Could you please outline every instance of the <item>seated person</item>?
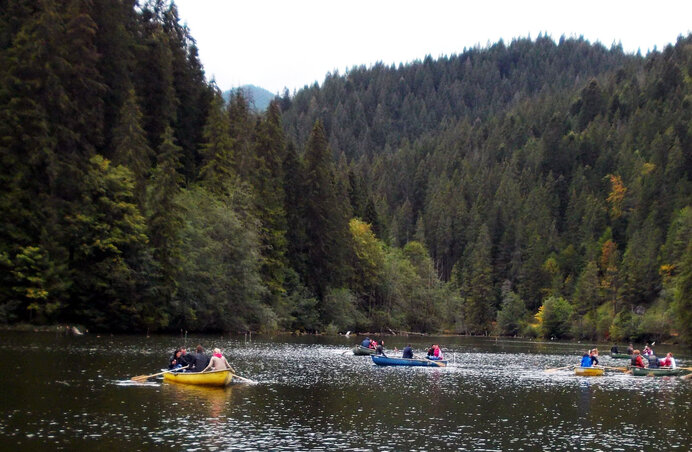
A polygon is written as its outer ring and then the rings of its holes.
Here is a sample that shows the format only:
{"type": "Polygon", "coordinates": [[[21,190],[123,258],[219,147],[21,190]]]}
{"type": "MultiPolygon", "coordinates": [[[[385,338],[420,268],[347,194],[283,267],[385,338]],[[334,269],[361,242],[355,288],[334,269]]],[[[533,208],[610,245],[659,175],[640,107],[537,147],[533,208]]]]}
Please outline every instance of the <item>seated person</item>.
{"type": "Polygon", "coordinates": [[[433,358],[435,354],[435,346],[433,345],[432,344],[430,348],[427,352],[427,357],[429,358],[433,358]]]}
{"type": "Polygon", "coordinates": [[[641,352],[638,350],[634,350],[634,352],[633,356],[631,360],[631,366],[633,367],[637,367],[644,368],[645,366],[641,356],[641,352]]]}
{"type": "Polygon", "coordinates": [[[169,359],[169,367],[168,365],[169,370],[172,369],[176,369],[182,367],[182,365],[180,361],[181,355],[181,351],[180,349],[176,349],[173,353],[171,357],[169,359]]]}
{"type": "Polygon", "coordinates": [[[365,348],[369,348],[370,347],[370,343],[371,341],[369,337],[367,337],[362,341],[361,346],[365,348]]]}
{"type": "Polygon", "coordinates": [[[411,347],[409,343],[403,350],[402,358],[413,359],[413,352],[411,347]]]}
{"type": "Polygon", "coordinates": [[[666,367],[674,369],[676,368],[676,363],[672,353],[669,352],[664,359],[660,360],[659,364],[660,364],[661,367],[666,367]]]}
{"type": "Polygon", "coordinates": [[[433,359],[438,360],[442,360],[444,359],[440,348],[438,344],[435,344],[434,346],[433,359]]]}
{"type": "Polygon", "coordinates": [[[618,347],[615,343],[611,348],[611,354],[616,354],[620,353],[618,351],[618,347]]]}
{"type": "Polygon", "coordinates": [[[592,362],[591,357],[589,352],[588,352],[584,354],[581,360],[580,367],[592,367],[592,362]]]}
{"type": "Polygon", "coordinates": [[[655,354],[651,354],[647,356],[646,357],[649,363],[648,367],[653,369],[655,368],[659,368],[659,364],[657,356],[655,354]]]}
{"type": "Polygon", "coordinates": [[[599,364],[598,357],[598,351],[597,349],[593,349],[590,353],[590,356],[592,363],[594,366],[599,364]]]}

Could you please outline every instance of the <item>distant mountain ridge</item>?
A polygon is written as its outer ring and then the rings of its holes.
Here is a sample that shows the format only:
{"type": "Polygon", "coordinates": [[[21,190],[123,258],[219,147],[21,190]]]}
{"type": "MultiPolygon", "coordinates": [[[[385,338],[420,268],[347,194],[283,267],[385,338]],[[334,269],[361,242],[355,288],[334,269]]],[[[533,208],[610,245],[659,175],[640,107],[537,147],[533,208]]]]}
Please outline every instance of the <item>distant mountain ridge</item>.
{"type": "Polygon", "coordinates": [[[226,102],[228,102],[232,94],[241,89],[248,99],[250,104],[254,107],[257,112],[265,111],[271,101],[277,95],[265,89],[254,85],[248,84],[228,90],[223,92],[223,96],[226,102]]]}

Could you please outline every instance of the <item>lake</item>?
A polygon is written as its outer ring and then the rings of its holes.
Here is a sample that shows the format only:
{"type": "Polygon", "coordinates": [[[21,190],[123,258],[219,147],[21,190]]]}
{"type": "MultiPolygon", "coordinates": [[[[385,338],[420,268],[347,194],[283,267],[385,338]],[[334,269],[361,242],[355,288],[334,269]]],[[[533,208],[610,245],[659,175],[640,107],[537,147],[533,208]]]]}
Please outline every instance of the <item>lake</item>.
{"type": "MultiPolygon", "coordinates": [[[[439,343],[450,364],[448,368],[415,368],[375,367],[369,357],[354,356],[349,349],[363,337],[228,336],[80,336],[2,331],[0,335],[0,353],[6,366],[0,377],[3,397],[0,406],[0,450],[129,450],[347,450],[351,451],[448,450],[498,451],[503,450],[692,450],[692,379],[636,377],[616,372],[600,377],[575,377],[571,371],[544,372],[545,368],[577,364],[584,350],[597,345],[601,351],[601,364],[621,366],[627,362],[605,356],[611,344],[585,344],[459,337],[384,337],[388,354],[410,342],[419,355],[433,343],[439,343]],[[220,347],[238,373],[257,384],[235,384],[225,389],[210,389],[171,384],[154,379],[142,385],[130,381],[131,376],[159,372],[174,348],[186,342],[190,349],[200,343],[206,348],[220,347]]],[[[672,346],[656,346],[657,354],[674,351],[679,365],[692,366],[690,351],[672,346]]]]}

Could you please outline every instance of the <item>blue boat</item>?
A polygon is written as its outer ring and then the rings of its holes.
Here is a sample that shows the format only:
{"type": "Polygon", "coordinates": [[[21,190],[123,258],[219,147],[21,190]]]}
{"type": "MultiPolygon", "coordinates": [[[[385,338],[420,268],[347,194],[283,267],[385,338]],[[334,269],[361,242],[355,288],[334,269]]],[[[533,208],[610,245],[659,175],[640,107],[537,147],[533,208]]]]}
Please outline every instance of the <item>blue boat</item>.
{"type": "Polygon", "coordinates": [[[411,359],[407,358],[397,358],[381,356],[372,356],[371,358],[376,365],[385,366],[412,366],[435,367],[447,367],[447,360],[441,360],[421,359],[415,358],[411,359]]]}

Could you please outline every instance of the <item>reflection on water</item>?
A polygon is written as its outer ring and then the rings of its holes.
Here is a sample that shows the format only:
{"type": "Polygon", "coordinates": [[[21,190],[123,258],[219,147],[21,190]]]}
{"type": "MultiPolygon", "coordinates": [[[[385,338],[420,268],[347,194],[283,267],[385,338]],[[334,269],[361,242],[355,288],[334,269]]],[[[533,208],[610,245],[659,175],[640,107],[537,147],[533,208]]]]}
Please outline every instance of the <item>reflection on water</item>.
{"type": "MultiPolygon", "coordinates": [[[[543,369],[578,364],[583,345],[466,338],[386,338],[389,355],[411,339],[419,355],[433,342],[440,343],[451,364],[446,368],[402,368],[374,366],[370,358],[353,356],[349,349],[359,338],[283,337],[262,337],[248,343],[241,338],[207,337],[188,338],[188,346],[222,347],[239,374],[257,381],[258,385],[233,385],[228,388],[208,388],[165,383],[157,378],[141,384],[129,380],[130,376],[158,372],[172,349],[183,341],[174,337],[62,337],[3,332],[0,351],[5,356],[17,356],[0,376],[4,391],[0,412],[0,449],[133,450],[497,450],[636,449],[691,450],[692,441],[689,423],[692,400],[692,382],[674,378],[637,378],[616,371],[601,377],[577,377],[569,370],[546,373],[543,369]]],[[[691,361],[682,349],[671,349],[683,365],[691,361]]],[[[602,356],[602,364],[617,366],[624,363],[602,356]]]]}

